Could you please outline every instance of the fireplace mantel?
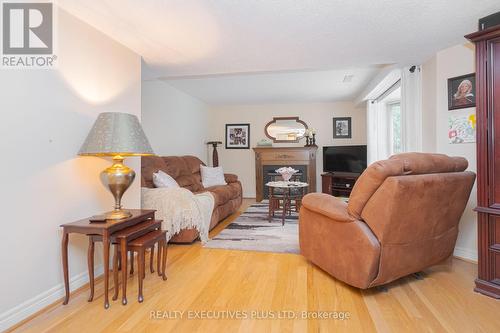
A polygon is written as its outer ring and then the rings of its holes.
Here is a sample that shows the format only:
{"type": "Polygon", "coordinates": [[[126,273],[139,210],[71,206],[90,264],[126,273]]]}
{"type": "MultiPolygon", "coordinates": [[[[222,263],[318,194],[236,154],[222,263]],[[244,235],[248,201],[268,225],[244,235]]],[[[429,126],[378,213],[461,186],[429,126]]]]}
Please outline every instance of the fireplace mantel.
{"type": "Polygon", "coordinates": [[[267,165],[286,166],[299,165],[303,165],[307,166],[307,181],[309,184],[308,192],[316,192],[316,154],[318,147],[311,146],[309,147],[257,147],[253,148],[255,153],[256,183],[256,201],[262,201],[264,197],[263,174],[263,167],[267,165]]]}

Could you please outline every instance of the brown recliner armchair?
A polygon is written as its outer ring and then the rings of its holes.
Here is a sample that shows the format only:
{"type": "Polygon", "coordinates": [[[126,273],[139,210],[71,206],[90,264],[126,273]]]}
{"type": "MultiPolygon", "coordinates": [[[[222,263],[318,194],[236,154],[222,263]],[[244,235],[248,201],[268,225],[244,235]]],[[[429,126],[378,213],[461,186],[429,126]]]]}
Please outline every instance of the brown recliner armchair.
{"type": "Polygon", "coordinates": [[[376,162],[369,166],[357,181],[350,196],[348,204],[334,197],[319,193],[308,194],[303,199],[299,222],[299,233],[301,254],[334,277],[350,285],[363,289],[385,284],[407,275],[420,271],[449,257],[453,252],[458,233],[458,224],[466,205],[475,180],[475,173],[464,170],[468,167],[468,161],[460,157],[450,157],[440,154],[406,153],[393,156],[387,160],[376,162]]]}

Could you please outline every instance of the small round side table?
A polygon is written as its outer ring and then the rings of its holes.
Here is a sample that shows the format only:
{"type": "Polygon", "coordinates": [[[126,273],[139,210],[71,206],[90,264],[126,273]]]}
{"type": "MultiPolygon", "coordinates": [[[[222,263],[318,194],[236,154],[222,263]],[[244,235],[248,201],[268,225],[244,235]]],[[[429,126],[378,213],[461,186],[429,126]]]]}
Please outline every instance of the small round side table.
{"type": "Polygon", "coordinates": [[[292,201],[295,201],[295,208],[298,213],[303,196],[307,193],[308,183],[289,181],[275,181],[266,183],[266,185],[269,189],[269,207],[268,218],[270,223],[277,210],[281,210],[282,215],[281,217],[283,226],[287,214],[291,214],[292,201]],[[275,193],[278,188],[281,193],[275,193]]]}

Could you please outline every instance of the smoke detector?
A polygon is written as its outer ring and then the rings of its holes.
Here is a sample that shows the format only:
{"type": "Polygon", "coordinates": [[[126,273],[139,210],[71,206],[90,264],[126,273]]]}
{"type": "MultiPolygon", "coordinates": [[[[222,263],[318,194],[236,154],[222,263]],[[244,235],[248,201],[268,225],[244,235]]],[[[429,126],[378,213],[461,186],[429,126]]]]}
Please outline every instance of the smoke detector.
{"type": "Polygon", "coordinates": [[[352,80],[354,76],[355,75],[350,74],[346,74],[343,79],[343,83],[350,83],[352,80]]]}

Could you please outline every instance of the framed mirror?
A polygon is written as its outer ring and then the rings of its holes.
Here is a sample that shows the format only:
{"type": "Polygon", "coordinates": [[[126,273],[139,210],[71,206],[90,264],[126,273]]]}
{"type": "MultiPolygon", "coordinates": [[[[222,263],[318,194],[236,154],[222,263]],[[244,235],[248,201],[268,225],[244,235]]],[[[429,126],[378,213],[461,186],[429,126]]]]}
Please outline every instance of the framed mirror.
{"type": "Polygon", "coordinates": [[[275,117],[264,127],[265,135],[275,143],[296,143],[305,136],[305,133],[308,128],[307,124],[298,117],[275,117]]]}

